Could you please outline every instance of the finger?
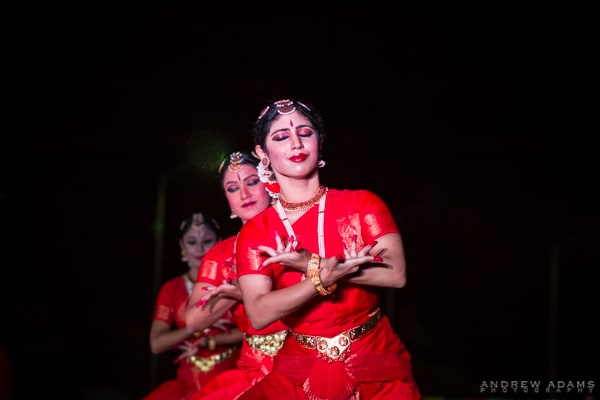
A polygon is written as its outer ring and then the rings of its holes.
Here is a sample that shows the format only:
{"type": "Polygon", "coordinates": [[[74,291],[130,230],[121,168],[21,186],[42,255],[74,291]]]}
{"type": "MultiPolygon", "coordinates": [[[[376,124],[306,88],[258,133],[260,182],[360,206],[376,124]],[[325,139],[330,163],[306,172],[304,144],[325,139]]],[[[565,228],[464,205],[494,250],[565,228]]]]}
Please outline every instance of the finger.
{"type": "Polygon", "coordinates": [[[345,259],[350,258],[350,254],[346,247],[344,247],[343,254],[345,259]]]}
{"type": "Polygon", "coordinates": [[[262,245],[257,247],[259,251],[266,254],[270,256],[273,256],[277,254],[275,250],[275,249],[272,248],[267,246],[262,246],[262,245]]]}
{"type": "Polygon", "coordinates": [[[177,364],[179,362],[183,359],[186,358],[184,353],[183,355],[179,356],[178,357],[174,359],[173,364],[177,364]]]}
{"type": "Polygon", "coordinates": [[[202,299],[200,300],[196,303],[196,307],[198,308],[202,307],[203,308],[206,304],[208,300],[206,299],[202,299]]]}
{"type": "Polygon", "coordinates": [[[277,232],[275,232],[275,237],[277,248],[277,250],[283,249],[284,247],[283,242],[281,238],[277,232]]]}
{"type": "Polygon", "coordinates": [[[352,257],[356,257],[356,252],[357,238],[357,234],[353,235],[352,240],[350,246],[349,252],[352,257]]]}

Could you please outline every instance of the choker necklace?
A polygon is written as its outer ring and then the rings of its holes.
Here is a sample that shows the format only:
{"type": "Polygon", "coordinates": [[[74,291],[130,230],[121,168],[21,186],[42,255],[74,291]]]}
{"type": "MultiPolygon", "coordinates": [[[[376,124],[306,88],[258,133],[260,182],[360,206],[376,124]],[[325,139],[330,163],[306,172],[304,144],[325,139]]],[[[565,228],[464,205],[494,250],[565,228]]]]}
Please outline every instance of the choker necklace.
{"type": "Polygon", "coordinates": [[[303,211],[307,210],[319,202],[322,197],[326,194],[327,190],[325,186],[321,185],[315,193],[309,200],[301,202],[292,202],[288,201],[280,194],[279,201],[283,208],[287,211],[293,212],[298,211],[303,211]]]}

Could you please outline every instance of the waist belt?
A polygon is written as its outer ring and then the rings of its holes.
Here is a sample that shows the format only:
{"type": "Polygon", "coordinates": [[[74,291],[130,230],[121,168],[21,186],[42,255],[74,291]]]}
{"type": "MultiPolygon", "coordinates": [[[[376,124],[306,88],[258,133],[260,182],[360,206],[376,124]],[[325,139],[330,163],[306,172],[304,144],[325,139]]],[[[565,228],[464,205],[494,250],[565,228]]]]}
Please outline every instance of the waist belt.
{"type": "Polygon", "coordinates": [[[212,370],[215,366],[217,364],[229,358],[238,348],[234,346],[229,348],[224,352],[206,357],[190,356],[189,360],[194,366],[203,372],[208,372],[212,370]]]}
{"type": "Polygon", "coordinates": [[[245,339],[249,346],[262,352],[270,356],[274,356],[279,350],[283,345],[288,332],[287,330],[281,331],[266,335],[245,335],[245,339]]]}
{"type": "Polygon", "coordinates": [[[310,349],[316,349],[319,356],[330,361],[335,360],[343,361],[345,357],[345,353],[349,348],[350,344],[360,339],[373,329],[381,321],[381,313],[378,308],[366,322],[358,326],[343,332],[331,338],[308,335],[291,332],[296,341],[304,347],[310,349]]]}

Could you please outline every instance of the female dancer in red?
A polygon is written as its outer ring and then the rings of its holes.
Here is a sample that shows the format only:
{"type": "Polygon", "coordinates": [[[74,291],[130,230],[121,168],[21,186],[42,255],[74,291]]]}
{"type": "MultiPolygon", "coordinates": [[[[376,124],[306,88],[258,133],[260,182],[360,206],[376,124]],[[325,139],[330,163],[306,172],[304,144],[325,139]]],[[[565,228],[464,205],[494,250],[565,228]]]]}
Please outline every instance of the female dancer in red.
{"type": "Polygon", "coordinates": [[[321,117],[311,105],[287,99],[273,102],[261,112],[254,126],[255,151],[260,157],[259,174],[278,199],[272,207],[246,223],[240,231],[236,249],[238,279],[247,313],[254,328],[259,329],[281,319],[291,329],[287,339],[276,357],[272,372],[242,395],[239,399],[320,399],[372,399],[415,400],[421,397],[413,376],[410,354],[379,307],[380,289],[384,287],[401,288],[406,284],[405,261],[401,236],[388,207],[378,196],[367,190],[341,190],[325,187],[320,183],[318,168],[325,165],[321,158],[324,133],[321,117]]]}
{"type": "MultiPolygon", "coordinates": [[[[273,357],[282,345],[288,331],[283,323],[276,321],[260,330],[253,329],[248,320],[241,298],[241,293],[236,283],[237,273],[235,266],[235,245],[237,234],[216,244],[204,258],[200,267],[197,282],[192,293],[186,314],[186,322],[189,330],[201,330],[223,317],[231,314],[244,335],[240,357],[237,363],[237,369],[225,371],[203,387],[192,396],[192,400],[213,400],[234,399],[252,385],[260,380],[272,369],[273,357]]],[[[219,169],[220,178],[229,206],[232,211],[232,218],[239,217],[243,224],[270,206],[270,198],[258,176],[256,167],[258,160],[249,153],[234,152],[225,159],[219,169]]]]}
{"type": "Polygon", "coordinates": [[[200,263],[207,251],[213,247],[220,239],[217,223],[211,218],[202,213],[195,213],[180,224],[180,244],[183,261],[187,263],[189,268],[187,272],[164,283],[159,292],[150,331],[150,346],[153,353],[158,354],[174,348],[179,348],[183,353],[175,360],[178,364],[175,379],[165,381],[146,396],[143,400],[186,400],[201,387],[220,372],[235,367],[242,335],[232,320],[223,320],[203,330],[189,331],[185,325],[185,311],[192,288],[196,280],[200,263]]]}

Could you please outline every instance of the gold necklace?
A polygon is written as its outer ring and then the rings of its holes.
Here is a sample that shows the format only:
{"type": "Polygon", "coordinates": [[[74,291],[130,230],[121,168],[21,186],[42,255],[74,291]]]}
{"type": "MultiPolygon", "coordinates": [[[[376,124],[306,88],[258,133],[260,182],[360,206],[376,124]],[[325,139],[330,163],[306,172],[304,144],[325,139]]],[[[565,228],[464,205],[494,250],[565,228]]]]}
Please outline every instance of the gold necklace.
{"type": "Polygon", "coordinates": [[[287,211],[293,212],[298,211],[304,211],[310,208],[314,205],[318,203],[322,196],[327,192],[327,188],[324,186],[322,184],[310,199],[302,202],[291,202],[287,200],[280,194],[279,200],[283,208],[287,211]]]}

